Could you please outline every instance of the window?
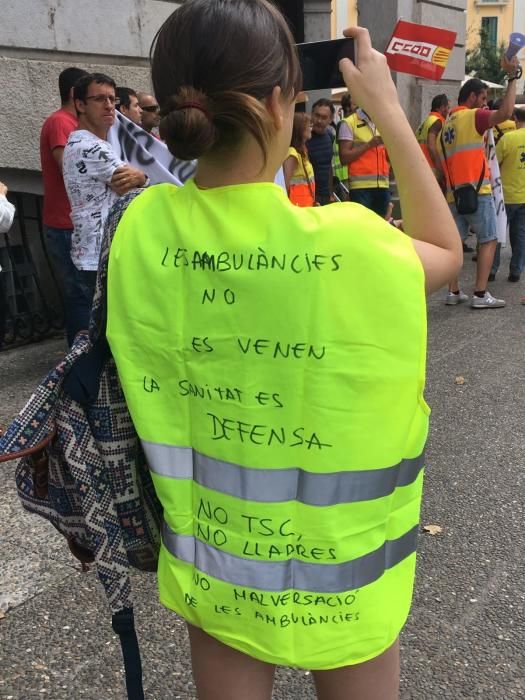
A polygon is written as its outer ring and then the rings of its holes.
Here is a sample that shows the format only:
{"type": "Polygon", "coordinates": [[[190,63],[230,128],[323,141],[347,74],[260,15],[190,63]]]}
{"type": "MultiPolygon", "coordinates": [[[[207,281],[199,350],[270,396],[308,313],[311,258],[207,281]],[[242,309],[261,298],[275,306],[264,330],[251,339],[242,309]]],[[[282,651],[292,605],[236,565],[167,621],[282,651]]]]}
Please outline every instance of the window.
{"type": "Polygon", "coordinates": [[[497,46],[498,21],[498,17],[482,17],[481,26],[482,32],[486,34],[488,40],[492,45],[497,46]]]}

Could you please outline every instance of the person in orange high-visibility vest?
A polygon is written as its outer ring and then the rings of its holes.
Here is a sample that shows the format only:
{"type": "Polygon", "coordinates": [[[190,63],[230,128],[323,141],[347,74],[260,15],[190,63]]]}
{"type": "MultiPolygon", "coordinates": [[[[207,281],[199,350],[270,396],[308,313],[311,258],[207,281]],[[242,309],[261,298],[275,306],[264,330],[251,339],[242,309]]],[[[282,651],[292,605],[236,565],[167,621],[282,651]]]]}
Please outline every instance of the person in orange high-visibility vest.
{"type": "MultiPolygon", "coordinates": [[[[484,137],[487,130],[504,121],[512,115],[516,92],[516,79],[519,75],[517,59],[509,61],[503,56],[502,66],[508,73],[508,86],[499,110],[487,110],[487,85],[477,78],[470,79],[462,86],[458,98],[458,106],[452,109],[443,126],[440,135],[440,155],[447,182],[447,199],[461,238],[465,240],[470,229],[476,233],[478,242],[477,269],[474,293],[471,299],[471,307],[477,309],[505,307],[505,300],[494,298],[487,289],[487,284],[493,277],[489,277],[495,254],[497,242],[497,222],[495,205],[492,193],[489,169],[485,153],[484,137]],[[458,191],[466,192],[469,187],[477,193],[477,210],[470,213],[457,211],[456,199],[458,191]]],[[[445,302],[448,306],[468,301],[469,297],[459,288],[459,281],[456,277],[449,284],[449,289],[445,302]]]]}
{"type": "Polygon", "coordinates": [[[305,113],[296,113],[294,117],[291,144],[286,158],[283,164],[283,168],[286,188],[290,201],[294,204],[301,207],[315,206],[315,177],[313,167],[309,159],[306,143],[312,137],[312,124],[310,116],[305,113]]]}
{"type": "Polygon", "coordinates": [[[431,112],[420,125],[415,132],[419,144],[434,174],[444,189],[445,181],[445,175],[440,160],[438,148],[438,141],[442,126],[450,110],[450,102],[446,94],[441,94],[434,97],[431,104],[431,112]]]}
{"type": "Polygon", "coordinates": [[[382,217],[386,215],[390,201],[389,178],[390,166],[385,146],[377,127],[366,112],[361,107],[343,121],[337,135],[339,149],[340,164],[348,166],[348,186],[351,201],[361,204],[374,211],[382,217]]]}

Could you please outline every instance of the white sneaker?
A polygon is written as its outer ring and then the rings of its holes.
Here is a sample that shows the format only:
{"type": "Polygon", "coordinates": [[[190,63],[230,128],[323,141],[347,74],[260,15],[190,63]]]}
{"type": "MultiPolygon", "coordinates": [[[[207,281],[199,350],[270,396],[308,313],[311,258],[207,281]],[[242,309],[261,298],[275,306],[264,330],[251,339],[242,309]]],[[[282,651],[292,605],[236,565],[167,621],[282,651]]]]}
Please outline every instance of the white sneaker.
{"type": "Polygon", "coordinates": [[[471,308],[498,308],[505,307],[506,303],[505,300],[496,298],[491,295],[490,292],[486,291],[483,297],[478,297],[473,295],[471,302],[471,308]]]}
{"type": "Polygon", "coordinates": [[[469,297],[467,294],[460,290],[458,294],[456,294],[450,291],[447,294],[445,301],[445,305],[455,305],[469,301],[469,297]]]}

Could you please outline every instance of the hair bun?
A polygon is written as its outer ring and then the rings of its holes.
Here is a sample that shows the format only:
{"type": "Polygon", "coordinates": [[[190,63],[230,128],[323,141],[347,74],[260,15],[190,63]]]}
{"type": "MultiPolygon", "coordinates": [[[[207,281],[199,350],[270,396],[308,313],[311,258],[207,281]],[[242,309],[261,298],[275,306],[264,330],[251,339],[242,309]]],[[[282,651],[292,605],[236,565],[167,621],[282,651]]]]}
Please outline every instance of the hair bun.
{"type": "Polygon", "coordinates": [[[204,93],[192,87],[186,86],[180,88],[176,94],[168,98],[162,108],[159,129],[160,135],[173,155],[182,160],[192,160],[200,157],[213,148],[218,138],[218,132],[214,123],[210,101],[204,93]]]}

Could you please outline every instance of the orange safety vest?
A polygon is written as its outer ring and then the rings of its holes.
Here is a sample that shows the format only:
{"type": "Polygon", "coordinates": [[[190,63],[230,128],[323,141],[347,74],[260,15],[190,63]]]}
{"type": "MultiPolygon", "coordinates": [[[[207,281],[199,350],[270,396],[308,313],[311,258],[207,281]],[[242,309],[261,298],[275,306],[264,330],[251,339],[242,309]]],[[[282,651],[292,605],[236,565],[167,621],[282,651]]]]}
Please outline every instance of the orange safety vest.
{"type": "Polygon", "coordinates": [[[470,109],[462,105],[452,109],[442,128],[442,140],[440,137],[440,155],[447,182],[447,201],[451,203],[454,201],[452,185],[456,188],[470,183],[476,189],[483,169],[484,174],[481,186],[479,190],[480,195],[491,194],[490,173],[485,151],[484,140],[484,135],[478,133],[475,124],[476,109],[470,109]],[[443,142],[446,150],[446,162],[443,154],[443,142]]]}
{"type": "Polygon", "coordinates": [[[289,190],[289,198],[291,202],[297,206],[304,207],[309,207],[314,206],[315,200],[315,180],[313,167],[307,156],[301,154],[294,148],[290,146],[287,157],[292,157],[296,159],[297,165],[291,179],[289,190]]]}
{"type": "Polygon", "coordinates": [[[445,118],[438,112],[431,112],[421,124],[416,131],[416,138],[425,156],[427,161],[435,176],[437,176],[438,173],[428,146],[428,135],[431,127],[439,120],[442,124],[445,122],[445,118]]]}
{"type": "MultiPolygon", "coordinates": [[[[356,160],[348,165],[349,189],[380,188],[388,188],[390,167],[385,146],[379,145],[366,151],[356,160]]],[[[358,114],[354,113],[345,119],[353,132],[354,144],[368,143],[375,136],[381,136],[377,129],[373,130],[367,121],[361,118],[358,114]]]]}

